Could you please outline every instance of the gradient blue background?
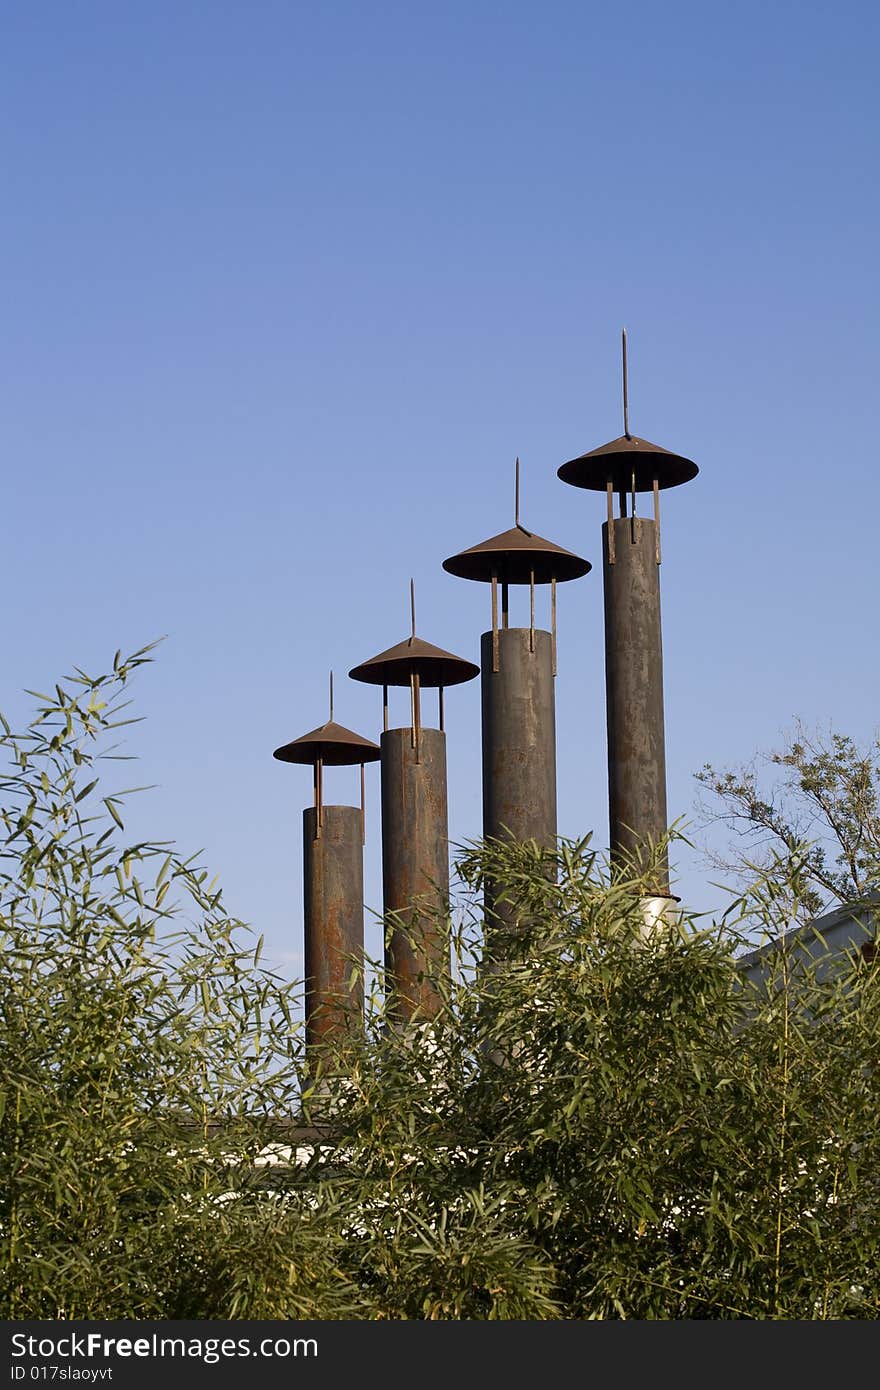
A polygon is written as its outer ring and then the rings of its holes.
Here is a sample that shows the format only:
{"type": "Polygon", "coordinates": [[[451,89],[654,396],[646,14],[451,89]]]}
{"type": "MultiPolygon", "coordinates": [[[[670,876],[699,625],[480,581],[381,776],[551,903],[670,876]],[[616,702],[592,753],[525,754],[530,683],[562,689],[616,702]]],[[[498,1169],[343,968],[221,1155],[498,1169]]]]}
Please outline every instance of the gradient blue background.
{"type": "MultiPolygon", "coordinates": [[[[132,811],[131,832],[173,838],[219,871],[232,909],[266,933],[268,957],[294,976],[301,970],[301,807],[311,799],[310,773],[273,762],[272,749],[324,720],[328,668],[337,670],[337,718],[377,737],[381,696],[344,678],[349,667],[407,635],[409,575],[417,582],[420,633],[472,659],[490,610],[487,590],[444,575],[442,558],[512,524],[513,455],[523,457],[523,521],[594,561],[593,574],[560,590],[559,830],[608,840],[598,498],[557,481],[560,462],[621,433],[619,327],[629,327],[632,430],[698,461],[700,478],[664,497],[663,599],[670,815],[692,813],[695,769],[774,744],[796,714],[868,737],[878,722],[877,176],[879,8],[871,3],[595,4],[114,3],[3,5],[2,112],[3,653],[0,707],[20,719],[30,706],[20,687],[49,685],[74,664],[106,670],[114,651],[169,634],[136,694],[147,721],[129,731],[139,780],[160,784],[132,811]]],[[[477,682],[447,695],[451,838],[480,834],[479,688],[477,682]]],[[[368,769],[367,901],[381,906],[378,769],[368,769]]],[[[679,890],[699,910],[721,900],[697,854],[681,854],[679,890]]],[[[327,800],[357,799],[357,773],[327,774],[327,800]]],[[[528,621],[522,594],[512,620],[528,621]]]]}

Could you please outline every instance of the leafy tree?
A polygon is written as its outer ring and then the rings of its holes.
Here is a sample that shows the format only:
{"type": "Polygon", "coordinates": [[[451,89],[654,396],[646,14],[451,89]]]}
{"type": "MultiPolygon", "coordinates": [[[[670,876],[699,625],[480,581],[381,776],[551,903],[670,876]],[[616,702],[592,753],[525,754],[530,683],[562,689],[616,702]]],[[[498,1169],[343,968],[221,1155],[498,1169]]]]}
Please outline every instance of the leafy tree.
{"type": "Polygon", "coordinates": [[[1,741],[10,765],[0,784],[4,838],[0,855],[0,1237],[0,1296],[8,1316],[157,1316],[167,1309],[189,1249],[200,1262],[205,1241],[214,1243],[214,1198],[232,1186],[253,1186],[252,1152],[271,1111],[289,1104],[296,1063],[289,1046],[293,991],[258,967],[259,945],[227,914],[205,871],[156,843],[131,843],[124,838],[124,791],[104,792],[98,767],[116,754],[108,741],[123,722],[130,678],[150,657],[146,648],[125,659],[118,653],[111,673],[93,678],[79,670],[50,696],[37,693],[38,714],[23,735],[14,735],[5,721],[1,741]],[[219,1114],[240,1118],[219,1137],[208,1121],[219,1114]],[[241,1113],[255,1095],[264,1114],[241,1113]]]}
{"type": "Polygon", "coordinates": [[[704,824],[723,826],[729,834],[726,849],[709,853],[710,863],[735,875],[741,882],[751,877],[756,867],[775,862],[780,855],[786,864],[800,864],[808,879],[800,903],[803,920],[833,906],[866,901],[880,889],[880,737],[861,746],[850,736],[833,731],[809,731],[799,724],[780,749],[761,754],[745,766],[720,770],[707,763],[696,777],[708,795],[700,802],[704,824]]]}
{"type": "Polygon", "coordinates": [[[471,965],[440,981],[444,1004],[436,1018],[396,1027],[385,1011],[380,966],[363,1022],[317,1070],[303,1058],[297,989],[266,972],[248,930],[228,917],[205,871],[161,844],[127,842],[123,795],[99,785],[98,762],[144,650],[95,679],[78,672],[41,703],[27,732],[2,736],[11,764],[2,786],[0,1053],[0,1305],[6,1317],[484,1319],[876,1317],[880,1300],[880,1139],[877,1132],[880,966],[855,957],[828,979],[776,952],[760,987],[749,987],[734,963],[742,925],[759,920],[776,936],[815,891],[810,848],[787,843],[715,924],[684,915],[661,931],[646,932],[640,900],[651,878],[612,873],[587,839],[548,853],[533,845],[475,844],[459,856],[465,891],[452,937],[459,961],[478,960],[483,930],[478,900],[484,882],[503,883],[519,925],[491,972],[471,965]]]}
{"type": "MultiPolygon", "coordinates": [[[[534,1272],[557,1317],[874,1317],[880,1293],[876,1114],[878,1043],[876,968],[853,958],[831,982],[802,969],[796,980],[783,950],[759,990],[747,989],[735,966],[736,923],[762,916],[769,931],[778,927],[779,908],[807,888],[806,870],[781,863],[733,905],[724,929],[703,930],[689,918],[646,939],[640,899],[645,883],[612,878],[585,841],[549,857],[534,846],[480,845],[459,866],[476,890],[487,877],[504,882],[530,928],[503,970],[452,989],[447,1013],[419,1035],[386,1035],[372,1043],[355,1088],[339,1096],[337,1130],[356,1174],[369,1174],[381,1196],[379,1228],[398,1232],[408,1213],[417,1213],[435,1243],[464,1198],[478,1192],[492,1199],[492,1241],[501,1223],[510,1242],[526,1243],[519,1267],[534,1272]]],[[[493,1291],[475,1289],[457,1316],[494,1316],[493,1291]]],[[[359,1245],[374,1278],[375,1228],[366,1225],[359,1245]]]]}

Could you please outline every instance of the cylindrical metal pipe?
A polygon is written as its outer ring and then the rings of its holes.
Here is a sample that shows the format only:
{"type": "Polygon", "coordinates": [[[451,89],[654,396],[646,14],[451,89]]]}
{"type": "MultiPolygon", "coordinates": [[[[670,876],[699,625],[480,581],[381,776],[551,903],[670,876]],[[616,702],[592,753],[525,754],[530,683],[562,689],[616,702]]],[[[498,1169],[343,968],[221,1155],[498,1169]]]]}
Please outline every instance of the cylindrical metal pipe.
{"type": "Polygon", "coordinates": [[[530,628],[507,628],[499,633],[499,670],[492,672],[492,632],[484,633],[481,638],[482,752],[483,768],[483,835],[494,838],[533,839],[549,848],[555,845],[557,829],[555,719],[555,685],[552,672],[552,634],[534,629],[534,651],[530,650],[530,628]]]}
{"type": "MultiPolygon", "coordinates": [[[[603,545],[610,836],[612,855],[625,864],[649,843],[657,843],[667,832],[666,781],[659,570],[657,565],[655,522],[644,518],[624,517],[611,521],[613,544],[609,554],[609,523],[603,524],[603,545]]],[[[668,866],[660,864],[653,891],[661,898],[669,893],[668,866]]]]}
{"type": "Polygon", "coordinates": [[[391,1014],[404,1022],[417,1013],[420,1019],[436,1016],[441,1004],[440,980],[449,973],[449,938],[447,928],[449,880],[446,737],[439,729],[421,728],[418,751],[413,747],[410,728],[386,730],[381,737],[381,777],[383,892],[387,934],[385,956],[391,1014]]]}
{"type": "Polygon", "coordinates": [[[359,806],[325,805],[319,837],[316,807],[303,810],[303,859],[306,1043],[309,1052],[334,1042],[358,1026],[363,1010],[362,964],[364,936],[362,816],[359,806]]]}
{"type": "MultiPolygon", "coordinates": [[[[511,628],[500,631],[498,671],[492,671],[492,632],[481,636],[482,752],[483,774],[483,835],[492,839],[534,840],[543,847],[555,848],[557,832],[555,705],[552,634],[539,629],[511,628]]],[[[514,907],[499,899],[499,886],[487,881],[484,892],[487,935],[495,928],[515,929],[514,907]]],[[[487,955],[493,955],[491,942],[487,940],[487,955]]]]}

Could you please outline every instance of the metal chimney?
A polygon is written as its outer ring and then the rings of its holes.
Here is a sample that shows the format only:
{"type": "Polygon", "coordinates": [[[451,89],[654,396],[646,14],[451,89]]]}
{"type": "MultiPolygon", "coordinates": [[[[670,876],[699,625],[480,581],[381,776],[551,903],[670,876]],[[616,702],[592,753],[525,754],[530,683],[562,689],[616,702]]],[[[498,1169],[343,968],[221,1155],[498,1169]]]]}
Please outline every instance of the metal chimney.
{"type": "Polygon", "coordinates": [[[364,800],[364,764],[380,759],[380,747],[333,721],[333,677],[330,673],[330,719],[322,726],[275,750],[273,756],[280,761],[313,766],[314,805],[303,810],[303,865],[306,1047],[309,1054],[347,1034],[363,1014],[363,980],[352,977],[352,960],[362,958],[364,941],[363,849],[365,825],[364,800]],[[324,767],[360,764],[361,773],[361,806],[325,805],[323,789],[324,767]]]}
{"type": "MultiPolygon", "coordinates": [[[[556,584],[588,574],[591,564],[521,525],[519,502],[519,463],[516,459],[515,526],[442,562],[447,573],[492,585],[492,627],[481,636],[483,804],[483,838],[531,841],[554,849],[557,833],[555,708],[554,678],[557,670],[556,584]],[[529,627],[509,627],[509,587],[529,585],[530,617],[529,627]],[[551,631],[535,628],[535,586],[550,584],[551,631]],[[498,621],[499,588],[501,600],[501,625],[498,621]]],[[[497,928],[508,931],[516,928],[512,906],[506,904],[499,885],[486,883],[484,894],[488,957],[492,957],[491,933],[497,928]]]]}
{"type": "MultiPolygon", "coordinates": [[[[557,476],[574,486],[607,493],[607,520],[603,525],[603,545],[610,834],[612,856],[622,865],[632,864],[649,843],[657,843],[667,831],[667,819],[659,568],[661,557],[659,491],[689,482],[700,471],[694,462],[630,433],[628,415],[627,339],[622,331],[624,435],[560,466],[557,476]],[[653,494],[653,518],[638,517],[636,497],[641,493],[653,494]],[[618,501],[618,517],[614,515],[615,495],[618,501]]],[[[668,864],[660,864],[653,887],[656,899],[669,900],[668,864]]]]}
{"type": "Polygon", "coordinates": [[[408,638],[349,671],[353,679],[383,686],[383,730],[381,742],[383,898],[386,921],[385,959],[391,1012],[399,1022],[435,1017],[441,1003],[440,980],[449,972],[449,945],[442,921],[448,912],[449,870],[446,750],[443,709],[444,687],[468,681],[479,673],[478,667],[416,637],[414,587],[411,582],[412,631],[408,638]],[[388,728],[388,689],[392,686],[410,689],[410,725],[402,728],[388,728]],[[426,688],[438,689],[438,729],[422,725],[421,692],[426,688]]]}

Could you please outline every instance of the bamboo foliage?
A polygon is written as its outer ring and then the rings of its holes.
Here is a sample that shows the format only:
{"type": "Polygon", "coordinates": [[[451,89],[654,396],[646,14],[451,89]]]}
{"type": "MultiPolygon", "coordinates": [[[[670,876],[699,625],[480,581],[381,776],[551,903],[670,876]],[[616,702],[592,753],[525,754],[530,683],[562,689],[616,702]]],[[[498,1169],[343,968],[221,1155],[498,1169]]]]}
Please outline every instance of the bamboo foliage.
{"type": "Polygon", "coordinates": [[[8,762],[0,783],[0,1307],[11,1318],[876,1318],[880,1296],[880,1168],[877,1131],[880,1012],[876,963],[855,955],[828,973],[776,950],[759,987],[748,985],[734,963],[744,924],[778,939],[812,888],[810,846],[786,845],[711,924],[683,913],[662,932],[645,933],[642,904],[652,864],[612,871],[587,839],[546,851],[533,844],[477,843],[458,852],[462,890],[445,927],[458,968],[438,981],[443,1004],[437,1017],[396,1028],[385,1013],[380,963],[372,963],[365,1021],[316,1074],[303,1066],[300,987],[278,979],[260,963],[258,939],[229,915],[205,868],[164,842],[132,843],[125,830],[127,795],[106,781],[132,678],[153,653],[144,648],[95,679],[79,671],[39,701],[29,729],[0,736],[8,762]],[[481,887],[501,883],[520,925],[483,968],[481,887]]]}

